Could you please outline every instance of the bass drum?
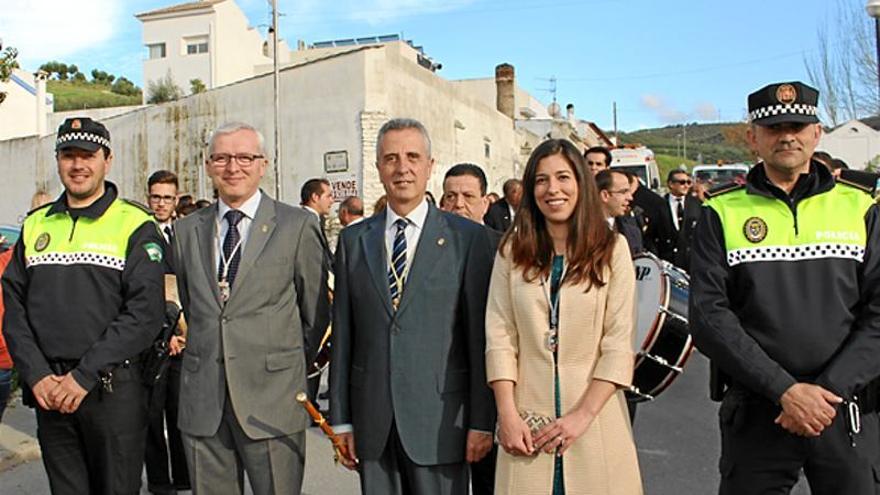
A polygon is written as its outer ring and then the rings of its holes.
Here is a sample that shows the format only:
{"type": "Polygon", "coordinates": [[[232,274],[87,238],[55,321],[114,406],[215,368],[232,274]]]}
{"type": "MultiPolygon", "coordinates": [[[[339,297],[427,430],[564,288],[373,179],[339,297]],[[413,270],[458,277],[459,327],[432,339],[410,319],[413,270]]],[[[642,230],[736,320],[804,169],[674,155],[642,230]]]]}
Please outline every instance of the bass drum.
{"type": "Polygon", "coordinates": [[[634,256],[637,289],[636,358],[633,382],[628,393],[630,399],[638,402],[652,400],[667,388],[681,373],[686,362],[693,350],[693,344],[688,329],[688,313],[689,279],[685,272],[649,253],[634,256]]]}

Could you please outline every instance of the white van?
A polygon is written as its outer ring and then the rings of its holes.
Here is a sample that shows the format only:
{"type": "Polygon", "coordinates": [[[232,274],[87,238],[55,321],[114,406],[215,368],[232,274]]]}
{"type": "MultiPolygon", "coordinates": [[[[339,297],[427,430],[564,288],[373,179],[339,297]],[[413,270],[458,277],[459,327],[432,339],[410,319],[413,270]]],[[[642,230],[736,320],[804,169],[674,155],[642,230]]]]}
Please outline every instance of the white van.
{"type": "Polygon", "coordinates": [[[660,189],[661,181],[658,168],[653,151],[645,147],[625,148],[616,148],[611,150],[612,158],[611,168],[621,169],[635,174],[646,187],[656,191],[660,189]]]}
{"type": "Polygon", "coordinates": [[[703,165],[696,165],[692,171],[694,180],[701,183],[707,191],[708,190],[725,183],[734,182],[744,184],[748,173],[750,169],[750,165],[743,163],[733,163],[731,164],[703,165]]]}

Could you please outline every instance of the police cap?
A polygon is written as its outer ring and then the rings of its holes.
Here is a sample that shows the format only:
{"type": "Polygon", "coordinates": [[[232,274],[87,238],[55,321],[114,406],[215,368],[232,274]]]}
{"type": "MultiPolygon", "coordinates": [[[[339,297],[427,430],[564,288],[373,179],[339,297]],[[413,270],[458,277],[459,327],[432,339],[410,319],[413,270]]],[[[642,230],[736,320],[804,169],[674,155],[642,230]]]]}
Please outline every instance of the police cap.
{"type": "Polygon", "coordinates": [[[818,123],[818,90],[798,81],[792,82],[770,84],[748,95],[748,106],[750,122],[757,125],[768,126],[784,123],[818,123]]]}
{"type": "Polygon", "coordinates": [[[67,118],[58,129],[56,143],[55,152],[70,148],[74,148],[81,149],[93,152],[103,147],[110,151],[110,134],[104,125],[87,117],[67,118]]]}

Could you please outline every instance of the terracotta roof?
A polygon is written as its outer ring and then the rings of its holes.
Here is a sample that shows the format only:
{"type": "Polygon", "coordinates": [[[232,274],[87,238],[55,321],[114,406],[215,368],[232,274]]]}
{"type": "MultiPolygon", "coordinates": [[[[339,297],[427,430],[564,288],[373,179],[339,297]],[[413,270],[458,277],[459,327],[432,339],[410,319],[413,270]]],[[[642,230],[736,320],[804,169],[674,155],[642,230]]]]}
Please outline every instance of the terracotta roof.
{"type": "Polygon", "coordinates": [[[134,16],[139,19],[143,17],[156,15],[176,13],[203,9],[222,2],[225,0],[199,0],[171,6],[155,10],[141,13],[134,16]]]}

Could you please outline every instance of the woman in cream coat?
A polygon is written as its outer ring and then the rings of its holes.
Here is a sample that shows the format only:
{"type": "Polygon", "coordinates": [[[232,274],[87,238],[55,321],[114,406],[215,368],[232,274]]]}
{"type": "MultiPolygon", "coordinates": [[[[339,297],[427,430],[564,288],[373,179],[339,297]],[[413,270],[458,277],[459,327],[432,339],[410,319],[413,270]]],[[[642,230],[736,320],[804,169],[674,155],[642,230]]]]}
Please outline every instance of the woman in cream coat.
{"type": "Polygon", "coordinates": [[[497,399],[500,447],[496,475],[496,493],[533,495],[642,494],[642,484],[623,391],[631,382],[634,361],[633,340],[634,270],[625,238],[612,232],[603,218],[595,183],[585,170],[579,151],[566,140],[549,140],[537,147],[529,159],[523,179],[524,196],[513,226],[502,241],[492,274],[487,313],[487,376],[497,399]],[[547,425],[533,432],[521,416],[527,413],[530,418],[546,418],[547,425]]]}

